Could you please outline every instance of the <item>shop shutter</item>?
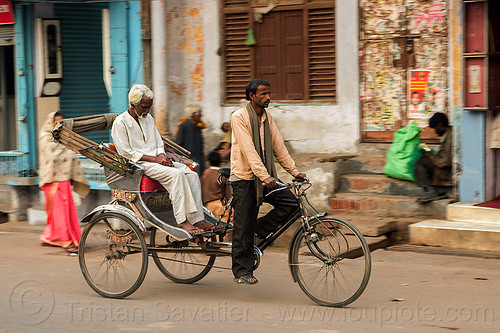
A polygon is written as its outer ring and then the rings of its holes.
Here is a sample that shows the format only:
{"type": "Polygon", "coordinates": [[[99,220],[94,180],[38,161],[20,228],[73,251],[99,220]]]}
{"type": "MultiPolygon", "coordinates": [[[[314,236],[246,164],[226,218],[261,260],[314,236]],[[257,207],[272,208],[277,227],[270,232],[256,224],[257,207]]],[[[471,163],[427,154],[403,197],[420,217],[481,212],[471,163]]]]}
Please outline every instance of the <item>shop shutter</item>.
{"type": "Polygon", "coordinates": [[[14,45],[14,25],[9,24],[7,25],[0,25],[0,46],[3,46],[14,45]]]}
{"type": "MultiPolygon", "coordinates": [[[[101,10],[107,6],[101,4],[55,4],[55,17],[61,20],[62,40],[63,70],[62,90],[60,96],[60,110],[68,118],[109,112],[109,99],[103,82],[101,10]]],[[[84,135],[95,142],[110,142],[109,130],[92,132],[84,135]]]]}

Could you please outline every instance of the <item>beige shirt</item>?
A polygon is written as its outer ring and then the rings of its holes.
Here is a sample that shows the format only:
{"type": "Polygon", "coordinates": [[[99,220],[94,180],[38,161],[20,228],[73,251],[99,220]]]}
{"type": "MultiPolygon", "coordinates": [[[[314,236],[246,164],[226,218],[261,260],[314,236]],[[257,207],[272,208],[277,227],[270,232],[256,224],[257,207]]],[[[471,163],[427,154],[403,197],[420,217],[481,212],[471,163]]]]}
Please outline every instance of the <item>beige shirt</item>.
{"type": "MultiPolygon", "coordinates": [[[[249,116],[246,109],[242,108],[234,112],[231,117],[232,138],[231,157],[231,177],[233,181],[236,176],[237,179],[250,180],[255,179],[254,175],[263,181],[270,176],[264,164],[254,146],[252,138],[252,130],[249,116]]],[[[299,173],[293,160],[285,146],[275,122],[270,114],[267,112],[261,116],[259,132],[261,139],[262,149],[264,150],[264,123],[267,114],[269,121],[270,131],[272,139],[272,144],[274,155],[277,160],[283,168],[293,176],[295,176],[299,173]]]]}

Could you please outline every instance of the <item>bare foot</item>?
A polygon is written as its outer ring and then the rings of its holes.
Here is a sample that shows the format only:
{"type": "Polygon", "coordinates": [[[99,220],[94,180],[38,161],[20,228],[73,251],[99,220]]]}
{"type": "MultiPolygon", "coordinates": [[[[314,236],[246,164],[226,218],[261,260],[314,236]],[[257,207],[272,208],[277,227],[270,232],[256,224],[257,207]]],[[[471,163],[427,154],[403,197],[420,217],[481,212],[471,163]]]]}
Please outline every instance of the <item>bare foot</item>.
{"type": "Polygon", "coordinates": [[[206,230],[214,226],[213,225],[213,224],[206,221],[204,220],[202,220],[195,223],[194,222],[194,226],[203,230],[206,230]]]}
{"type": "Polygon", "coordinates": [[[185,230],[191,230],[196,227],[189,222],[190,221],[186,221],[181,223],[180,222],[179,227],[180,227],[185,230]]]}
{"type": "Polygon", "coordinates": [[[184,222],[178,225],[180,227],[189,233],[194,236],[196,235],[200,235],[204,233],[204,230],[198,228],[187,221],[184,222]]]}

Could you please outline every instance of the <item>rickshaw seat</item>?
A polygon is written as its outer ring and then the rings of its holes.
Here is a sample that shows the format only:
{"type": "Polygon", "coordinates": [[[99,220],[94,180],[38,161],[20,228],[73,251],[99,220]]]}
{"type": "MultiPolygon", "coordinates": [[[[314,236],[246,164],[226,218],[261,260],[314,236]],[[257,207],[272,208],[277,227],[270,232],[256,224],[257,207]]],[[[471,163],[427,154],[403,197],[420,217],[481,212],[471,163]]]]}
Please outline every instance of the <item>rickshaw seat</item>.
{"type": "MultiPolygon", "coordinates": [[[[158,191],[156,190],[164,191],[166,190],[163,185],[159,182],[145,175],[144,174],[141,180],[140,189],[141,192],[149,192],[158,191]]],[[[116,148],[114,144],[110,143],[109,145],[109,149],[115,152],[116,152],[116,148]]]]}
{"type": "Polygon", "coordinates": [[[152,192],[158,190],[164,191],[166,190],[161,183],[145,175],[144,174],[141,180],[140,189],[141,192],[152,192]]]}

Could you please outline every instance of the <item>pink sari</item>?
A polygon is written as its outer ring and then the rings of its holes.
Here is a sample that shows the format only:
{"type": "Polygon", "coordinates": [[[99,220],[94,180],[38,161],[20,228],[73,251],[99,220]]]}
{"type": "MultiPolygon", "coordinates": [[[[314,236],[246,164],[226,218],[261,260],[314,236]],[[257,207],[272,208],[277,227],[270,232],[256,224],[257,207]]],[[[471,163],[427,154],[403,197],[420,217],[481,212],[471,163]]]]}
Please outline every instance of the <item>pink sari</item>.
{"type": "Polygon", "coordinates": [[[73,246],[78,247],[81,234],[78,217],[72,195],[71,185],[70,181],[47,183],[43,187],[46,199],[47,224],[40,238],[43,243],[47,243],[56,246],[66,247],[73,246]]]}

